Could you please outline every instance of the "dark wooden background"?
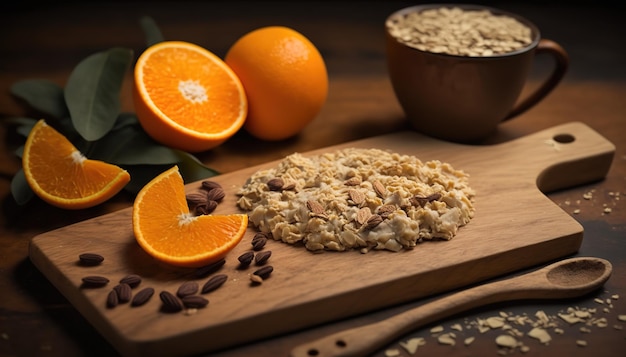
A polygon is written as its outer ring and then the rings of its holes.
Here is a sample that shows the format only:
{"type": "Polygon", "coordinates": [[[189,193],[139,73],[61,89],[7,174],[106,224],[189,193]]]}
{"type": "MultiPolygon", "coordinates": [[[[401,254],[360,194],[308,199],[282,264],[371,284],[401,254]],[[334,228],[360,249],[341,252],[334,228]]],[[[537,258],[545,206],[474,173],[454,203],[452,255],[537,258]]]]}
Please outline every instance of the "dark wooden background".
{"type": "MultiPolygon", "coordinates": [[[[0,5],[0,116],[4,118],[33,115],[9,94],[9,87],[18,80],[35,78],[48,79],[63,85],[74,66],[90,54],[118,46],[134,49],[136,57],[144,47],[144,38],[138,19],[145,14],[154,18],[167,39],[194,42],[222,56],[237,38],[250,30],[267,25],[285,25],[301,31],[319,48],[327,63],[330,81],[329,99],[318,118],[297,137],[282,142],[268,143],[256,140],[242,131],[222,146],[197,156],[207,165],[223,173],[280,158],[295,151],[300,152],[407,128],[401,109],[395,99],[386,74],[383,25],[387,14],[416,2],[118,2],[61,2],[38,4],[27,2],[0,5]]],[[[618,295],[608,313],[598,312],[598,317],[607,317],[607,328],[592,327],[592,333],[581,333],[578,326],[568,327],[563,335],[555,335],[547,347],[528,337],[520,339],[532,349],[524,356],[619,356],[626,346],[626,332],[614,326],[626,326],[616,318],[626,313],[626,65],[622,8],[602,2],[591,5],[572,2],[516,2],[490,1],[482,3],[518,13],[534,22],[545,37],[559,42],[569,53],[571,64],[565,79],[543,102],[518,118],[502,125],[498,133],[485,141],[484,145],[505,141],[562,123],[577,121],[586,123],[615,144],[617,148],[613,164],[605,180],[549,194],[550,198],[584,226],[585,236],[579,255],[604,257],[613,263],[615,271],[603,290],[574,301],[513,303],[476,310],[439,322],[449,330],[450,325],[496,315],[501,311],[532,315],[539,310],[554,314],[570,306],[603,307],[593,300],[618,295]],[[586,339],[588,347],[576,347],[576,339],[586,339]]],[[[130,206],[133,198],[124,192],[102,206],[70,213],[36,201],[24,207],[17,207],[10,196],[10,180],[22,165],[13,152],[23,139],[3,120],[0,129],[0,197],[2,204],[0,241],[0,356],[109,356],[117,353],[82,317],[28,260],[28,240],[40,233],[130,206]]],[[[409,304],[221,352],[220,356],[286,356],[293,346],[326,333],[376,320],[413,306],[409,304]]],[[[473,334],[477,340],[470,346],[443,346],[430,336],[430,326],[413,331],[403,338],[422,336],[428,341],[416,355],[448,354],[456,356],[497,355],[496,331],[458,333],[459,341],[473,334]]],[[[549,69],[550,61],[538,57],[529,88],[549,69]]],[[[130,75],[123,92],[124,109],[131,110],[130,75]]],[[[400,350],[402,356],[408,355],[398,344],[399,340],[387,347],[400,350]]],[[[386,348],[375,354],[384,357],[386,348]]]]}

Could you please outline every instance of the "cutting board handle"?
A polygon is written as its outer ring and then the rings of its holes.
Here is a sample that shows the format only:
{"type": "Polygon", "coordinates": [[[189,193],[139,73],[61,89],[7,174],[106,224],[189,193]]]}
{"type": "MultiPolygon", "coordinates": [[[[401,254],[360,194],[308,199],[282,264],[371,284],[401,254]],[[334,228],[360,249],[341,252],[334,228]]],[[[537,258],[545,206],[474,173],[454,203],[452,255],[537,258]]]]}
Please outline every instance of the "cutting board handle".
{"type": "Polygon", "coordinates": [[[503,170],[502,174],[511,175],[532,175],[531,179],[536,178],[536,185],[542,192],[546,193],[600,180],[605,178],[611,165],[615,152],[615,145],[585,124],[580,122],[571,122],[546,129],[541,131],[506,143],[484,148],[484,150],[490,151],[493,163],[503,170]],[[517,165],[510,165],[513,161],[517,165]]]}

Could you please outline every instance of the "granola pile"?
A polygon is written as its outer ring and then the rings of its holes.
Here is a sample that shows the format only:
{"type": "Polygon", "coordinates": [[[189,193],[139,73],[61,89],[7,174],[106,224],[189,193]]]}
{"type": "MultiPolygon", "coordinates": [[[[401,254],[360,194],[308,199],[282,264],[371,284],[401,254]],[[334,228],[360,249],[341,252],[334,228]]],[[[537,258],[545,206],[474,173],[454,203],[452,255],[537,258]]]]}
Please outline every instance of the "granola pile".
{"type": "Polygon", "coordinates": [[[289,155],[273,168],[258,171],[252,175],[238,191],[238,206],[249,212],[249,220],[259,231],[270,234],[275,239],[291,244],[302,243],[308,250],[315,251],[327,250],[338,251],[357,249],[366,252],[372,249],[396,251],[412,248],[424,240],[442,239],[449,240],[455,236],[459,228],[469,223],[474,214],[473,199],[475,192],[470,188],[467,174],[454,168],[449,164],[434,160],[423,163],[417,157],[376,149],[348,148],[316,156],[306,156],[296,153],[289,155]]]}

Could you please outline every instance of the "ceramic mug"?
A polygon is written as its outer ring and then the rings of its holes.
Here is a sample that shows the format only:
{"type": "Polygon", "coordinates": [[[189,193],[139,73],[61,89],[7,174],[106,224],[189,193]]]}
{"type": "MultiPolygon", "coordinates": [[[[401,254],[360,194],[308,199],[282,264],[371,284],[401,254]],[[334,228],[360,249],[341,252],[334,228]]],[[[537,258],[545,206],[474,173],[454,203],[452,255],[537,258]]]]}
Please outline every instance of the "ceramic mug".
{"type": "Polygon", "coordinates": [[[455,5],[430,4],[409,7],[396,11],[388,17],[385,26],[387,63],[389,76],[396,96],[408,119],[415,129],[427,135],[450,141],[465,143],[477,142],[493,133],[501,122],[514,118],[535,105],[554,89],[564,76],[569,64],[568,54],[559,44],[551,40],[542,38],[538,29],[533,23],[518,15],[486,6],[461,4],[455,5]],[[507,53],[478,56],[454,55],[417,49],[402,42],[391,33],[391,22],[408,14],[443,7],[457,7],[464,11],[475,10],[488,10],[494,15],[502,15],[515,19],[530,29],[530,43],[521,48],[507,53]],[[553,57],[555,64],[551,71],[536,89],[522,100],[520,96],[528,77],[535,58],[537,54],[547,54],[553,57]]]}

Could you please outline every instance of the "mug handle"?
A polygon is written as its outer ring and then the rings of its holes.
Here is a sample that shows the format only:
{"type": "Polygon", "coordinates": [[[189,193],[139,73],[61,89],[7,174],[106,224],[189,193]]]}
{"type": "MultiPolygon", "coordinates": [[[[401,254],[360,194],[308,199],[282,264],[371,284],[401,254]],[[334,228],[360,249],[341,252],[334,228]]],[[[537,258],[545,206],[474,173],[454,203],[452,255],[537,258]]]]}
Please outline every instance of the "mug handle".
{"type": "Polygon", "coordinates": [[[566,51],[557,43],[548,39],[540,39],[536,49],[536,54],[546,53],[553,56],[555,60],[555,65],[551,74],[535,91],[513,108],[511,112],[502,120],[505,121],[513,118],[527,110],[536,104],[552,91],[565,75],[569,65],[569,57],[566,51]]]}

